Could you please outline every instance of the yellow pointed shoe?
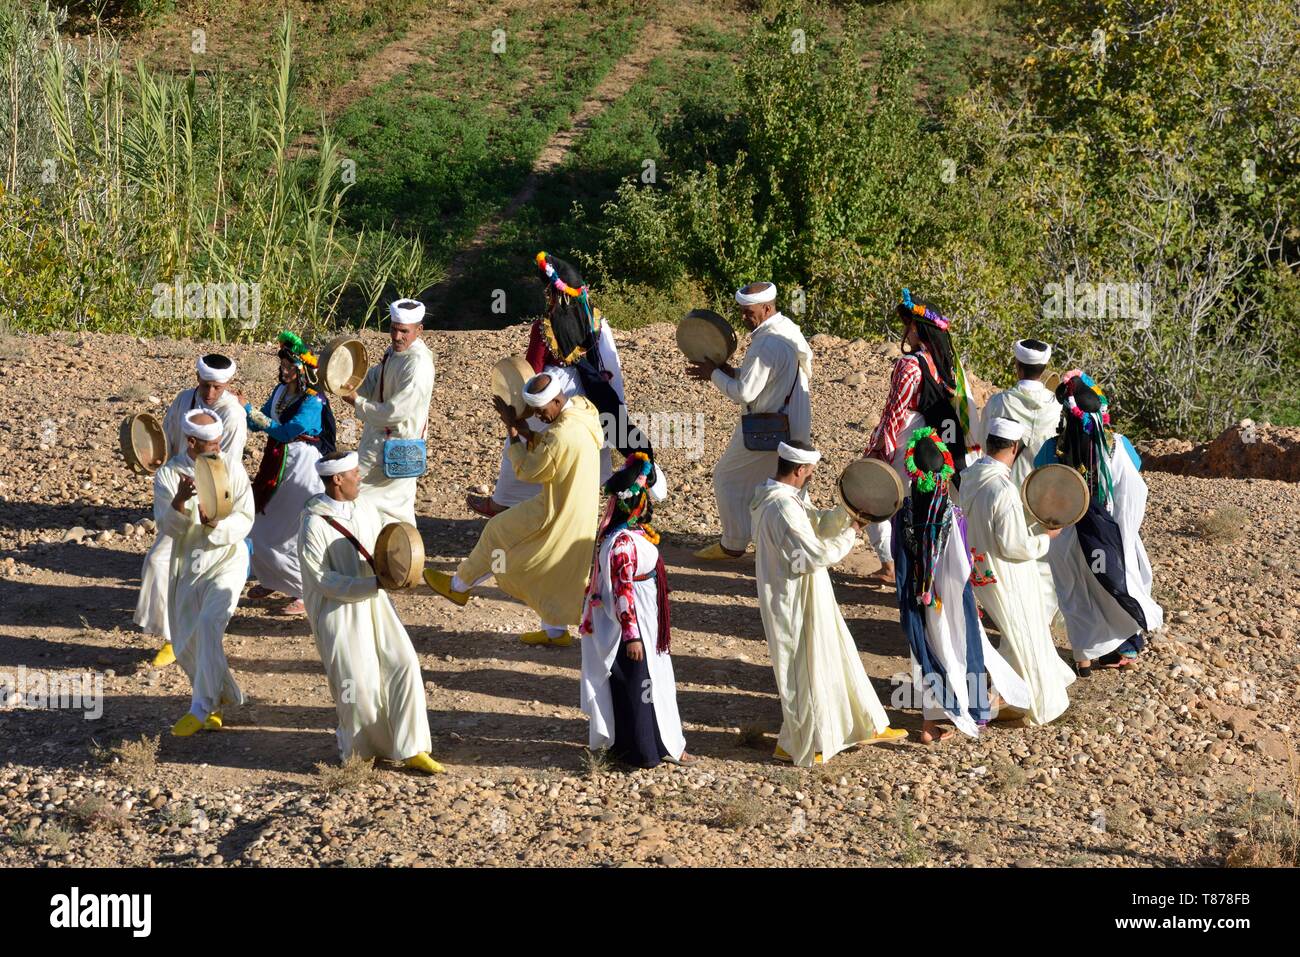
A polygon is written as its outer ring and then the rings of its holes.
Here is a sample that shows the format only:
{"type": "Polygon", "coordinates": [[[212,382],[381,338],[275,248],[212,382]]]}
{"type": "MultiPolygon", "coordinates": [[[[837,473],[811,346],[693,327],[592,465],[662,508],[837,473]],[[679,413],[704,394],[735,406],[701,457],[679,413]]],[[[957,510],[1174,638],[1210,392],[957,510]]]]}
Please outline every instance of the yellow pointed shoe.
{"type": "Polygon", "coordinates": [[[403,760],[403,766],[429,774],[445,773],[445,768],[437,762],[426,752],[420,752],[415,755],[403,760]]]}
{"type": "Polygon", "coordinates": [[[435,592],[448,599],[458,606],[466,606],[471,593],[458,591],[452,588],[452,576],[434,569],[426,568],[423,573],[424,582],[435,592]]]}
{"type": "Polygon", "coordinates": [[[556,637],[552,637],[548,636],[547,643],[554,647],[570,647],[573,643],[573,634],[567,631],[563,635],[556,637]]]}
{"type": "Polygon", "coordinates": [[[203,723],[204,730],[220,730],[223,726],[223,717],[220,711],[211,712],[203,723]]]}
{"type": "Polygon", "coordinates": [[[534,646],[541,645],[545,645],[550,643],[550,639],[547,633],[544,629],[541,629],[520,634],[520,640],[525,644],[534,646]]]}
{"type": "Polygon", "coordinates": [[[900,741],[908,737],[908,733],[906,729],[888,727],[878,735],[856,743],[859,745],[868,745],[876,743],[884,743],[900,741]]]}
{"type": "Polygon", "coordinates": [[[203,727],[204,723],[192,713],[187,713],[172,726],[171,733],[173,736],[184,737],[191,736],[197,732],[203,727]]]}
{"type": "Polygon", "coordinates": [[[158,668],[162,668],[175,662],[175,656],[173,647],[171,642],[165,642],[156,654],[151,663],[151,667],[158,668]]]}
{"type": "MultiPolygon", "coordinates": [[[[777,745],[773,754],[773,758],[784,763],[793,763],[793,759],[791,755],[787,753],[784,749],[777,745]]],[[[814,764],[823,764],[823,756],[821,752],[816,752],[814,758],[814,764]]]]}
{"type": "Polygon", "coordinates": [[[695,552],[693,556],[701,560],[712,561],[725,561],[738,560],[743,555],[732,555],[725,551],[719,542],[716,542],[695,552]]]}

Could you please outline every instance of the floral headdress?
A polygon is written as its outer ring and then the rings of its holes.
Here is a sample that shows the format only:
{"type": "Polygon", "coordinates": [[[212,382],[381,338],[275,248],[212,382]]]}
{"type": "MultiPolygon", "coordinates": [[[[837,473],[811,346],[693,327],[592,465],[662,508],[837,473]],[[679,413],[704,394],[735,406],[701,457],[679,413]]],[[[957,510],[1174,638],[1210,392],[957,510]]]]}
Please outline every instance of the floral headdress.
{"type": "Polygon", "coordinates": [[[635,452],[625,460],[624,468],[614,474],[604,486],[603,491],[610,496],[609,516],[601,535],[602,539],[619,528],[624,527],[634,530],[640,530],[653,545],[659,542],[658,532],[643,518],[650,507],[648,490],[653,481],[654,464],[645,452],[635,452]],[[628,474],[633,476],[629,483],[628,474]]]}
{"type": "Polygon", "coordinates": [[[905,470],[917,489],[923,492],[933,492],[940,487],[945,488],[955,469],[951,453],[945,443],[940,440],[935,429],[928,426],[914,430],[907,444],[904,462],[905,470]],[[932,471],[922,471],[915,465],[915,449],[919,441],[931,441],[942,454],[944,464],[940,469],[932,471]]]}
{"type": "Polygon", "coordinates": [[[1077,377],[1081,383],[1068,391],[1063,404],[1072,416],[1081,421],[1085,431],[1091,433],[1100,426],[1104,429],[1109,429],[1111,425],[1108,399],[1100,387],[1085,373],[1076,369],[1063,374],[1062,383],[1077,377]],[[1101,409],[1095,413],[1086,413],[1078,406],[1075,395],[1079,387],[1085,387],[1097,394],[1101,409]]]}
{"type": "Polygon", "coordinates": [[[942,331],[948,331],[950,321],[926,304],[914,302],[909,289],[905,287],[901,294],[901,305],[912,315],[935,326],[942,331]]]}

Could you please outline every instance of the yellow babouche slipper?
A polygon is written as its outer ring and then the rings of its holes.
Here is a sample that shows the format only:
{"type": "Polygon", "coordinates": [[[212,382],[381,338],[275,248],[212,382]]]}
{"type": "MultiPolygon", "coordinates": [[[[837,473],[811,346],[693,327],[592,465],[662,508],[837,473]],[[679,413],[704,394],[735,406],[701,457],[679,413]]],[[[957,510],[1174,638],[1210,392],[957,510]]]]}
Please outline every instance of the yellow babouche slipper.
{"type": "Polygon", "coordinates": [[[550,637],[544,628],[520,634],[520,641],[526,644],[534,646],[547,645],[558,647],[570,647],[573,642],[573,634],[567,631],[562,636],[550,637]]]}
{"type": "Polygon", "coordinates": [[[721,561],[738,560],[743,555],[732,555],[725,551],[719,542],[716,542],[695,552],[694,557],[704,560],[713,561],[721,561]]]}
{"type": "Polygon", "coordinates": [[[203,727],[204,723],[192,713],[187,713],[172,726],[171,733],[173,736],[184,737],[193,735],[203,727]]]}
{"type": "MultiPolygon", "coordinates": [[[[777,745],[772,756],[777,760],[786,763],[792,763],[793,759],[791,755],[778,745],[777,745]]],[[[814,756],[814,764],[823,764],[823,756],[821,752],[816,752],[814,756]]]]}
{"type": "Polygon", "coordinates": [[[406,767],[415,769],[427,774],[445,773],[445,768],[437,762],[426,752],[420,752],[413,756],[406,759],[401,763],[406,767]]]}
{"type": "Polygon", "coordinates": [[[220,711],[211,712],[203,723],[204,730],[220,730],[223,726],[223,717],[220,711]]]}
{"type": "Polygon", "coordinates": [[[875,743],[900,741],[908,737],[908,733],[906,729],[888,727],[878,735],[858,742],[859,745],[866,745],[875,743]]]}
{"type": "Polygon", "coordinates": [[[155,668],[161,668],[171,664],[176,661],[172,642],[165,642],[156,654],[152,661],[151,666],[155,668]]]}
{"type": "Polygon", "coordinates": [[[458,591],[452,588],[452,576],[433,569],[426,568],[423,573],[424,580],[431,589],[459,606],[466,606],[471,593],[458,591]]]}

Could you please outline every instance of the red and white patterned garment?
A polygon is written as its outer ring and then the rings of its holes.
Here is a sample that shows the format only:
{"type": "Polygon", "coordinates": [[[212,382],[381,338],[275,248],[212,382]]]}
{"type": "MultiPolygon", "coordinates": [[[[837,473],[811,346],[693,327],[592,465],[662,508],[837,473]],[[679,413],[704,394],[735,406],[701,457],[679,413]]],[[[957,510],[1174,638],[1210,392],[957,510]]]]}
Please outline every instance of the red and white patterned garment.
{"type": "MultiPolygon", "coordinates": [[[[638,562],[636,546],[631,534],[618,534],[611,546],[609,557],[609,573],[614,605],[613,612],[620,625],[621,641],[626,642],[641,640],[637,622],[634,585],[638,562]]],[[[592,613],[602,602],[598,568],[593,575],[589,587],[589,599],[580,629],[581,634],[591,634],[593,629],[592,613]]]]}
{"type": "Polygon", "coordinates": [[[906,422],[917,412],[922,384],[922,376],[919,361],[915,356],[902,356],[895,361],[891,377],[889,394],[879,423],[873,431],[864,454],[891,462],[897,449],[899,436],[906,422]]]}

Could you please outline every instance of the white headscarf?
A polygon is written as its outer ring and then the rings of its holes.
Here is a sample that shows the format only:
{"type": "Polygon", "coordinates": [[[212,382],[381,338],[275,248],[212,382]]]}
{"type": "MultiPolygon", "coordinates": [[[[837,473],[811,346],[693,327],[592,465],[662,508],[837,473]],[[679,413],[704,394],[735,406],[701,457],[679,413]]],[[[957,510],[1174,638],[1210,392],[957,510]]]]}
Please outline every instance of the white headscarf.
{"type": "Polygon", "coordinates": [[[340,458],[329,460],[320,460],[314,465],[319,477],[326,477],[346,472],[358,467],[359,461],[358,453],[354,451],[348,453],[340,458]]]}
{"type": "Polygon", "coordinates": [[[545,406],[563,392],[562,383],[558,377],[547,374],[550,380],[546,388],[536,394],[532,390],[535,384],[542,374],[530,378],[525,385],[523,396],[524,401],[530,408],[541,408],[545,406]]]}
{"type": "Polygon", "coordinates": [[[205,363],[203,356],[199,356],[196,362],[196,368],[199,378],[204,381],[222,384],[229,382],[235,376],[237,364],[231,359],[228,368],[215,368],[205,363]]]}
{"type": "Polygon", "coordinates": [[[768,283],[765,288],[756,293],[750,294],[743,293],[743,287],[735,292],[735,301],[742,306],[755,305],[775,301],[777,294],[777,289],[775,283],[768,283]]]}
{"type": "Polygon", "coordinates": [[[401,299],[390,304],[390,322],[407,325],[420,324],[424,321],[425,307],[423,303],[410,299],[401,299]]]}
{"type": "Polygon", "coordinates": [[[815,450],[811,451],[800,449],[781,442],[777,448],[779,458],[802,465],[816,464],[821,459],[821,453],[815,450]]]}
{"type": "Polygon", "coordinates": [[[1023,441],[1025,436],[1025,426],[1017,421],[1002,417],[996,417],[991,420],[988,430],[989,435],[1012,441],[1023,441]]]}
{"type": "Polygon", "coordinates": [[[184,413],[182,424],[182,431],[184,435],[193,437],[202,441],[210,441],[219,440],[223,433],[223,427],[222,420],[210,411],[203,409],[193,409],[184,413]],[[207,416],[213,418],[213,422],[205,424],[200,424],[193,421],[200,416],[207,416]]]}
{"type": "Polygon", "coordinates": [[[1052,347],[1048,344],[1041,350],[1033,349],[1026,345],[1027,340],[1017,340],[1014,345],[1014,353],[1016,360],[1027,366],[1038,365],[1046,365],[1052,356],[1052,347]]]}

